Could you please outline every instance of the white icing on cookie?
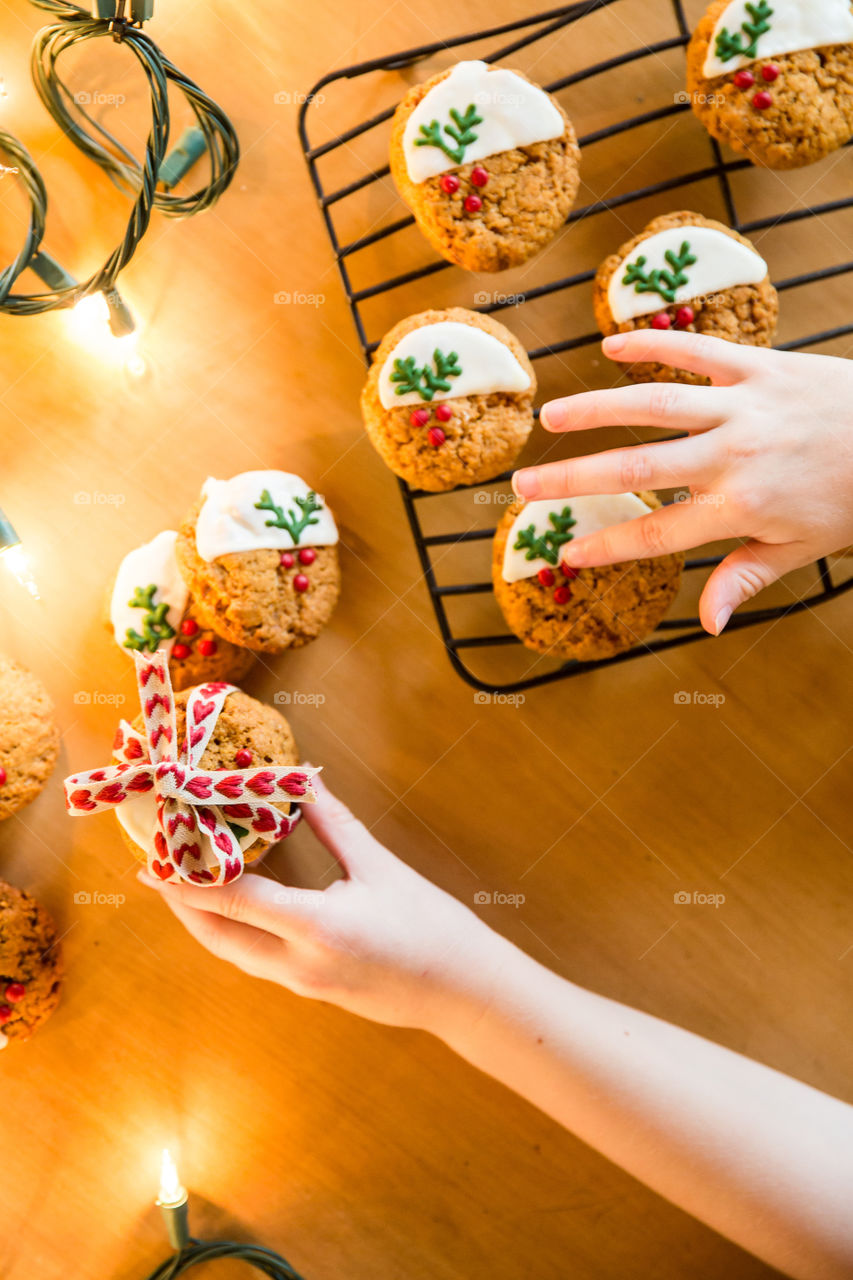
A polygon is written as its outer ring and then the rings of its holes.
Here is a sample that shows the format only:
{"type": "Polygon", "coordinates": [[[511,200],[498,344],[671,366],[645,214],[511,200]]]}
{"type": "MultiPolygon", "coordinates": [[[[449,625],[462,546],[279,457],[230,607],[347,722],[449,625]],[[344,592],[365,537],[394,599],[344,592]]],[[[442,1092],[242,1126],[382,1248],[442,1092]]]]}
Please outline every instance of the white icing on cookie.
{"type": "MultiPolygon", "coordinates": [[[[178,567],[174,549],[177,536],[175,531],[165,530],[149,542],[133,550],[122,560],[117,573],[110,604],[110,619],[117,642],[123,647],[129,628],[141,634],[146,614],[145,608],[131,607],[130,602],[137,587],[144,590],[153,583],[157,589],[152,598],[155,605],[165,602],[169,605],[166,620],[173,629],[177,630],[187,605],[188,589],[178,567]]],[[[160,648],[170,650],[175,637],[161,642],[160,648]]]]}
{"type": "Polygon", "coordinates": [[[703,68],[703,77],[710,79],[732,72],[752,62],[797,51],[853,42],[853,14],[849,0],[769,0],[772,10],[766,20],[770,28],[755,39],[754,51],[745,56],[735,55],[723,61],[717,54],[717,37],[725,29],[731,37],[740,34],[741,46],[750,51],[752,36],[741,24],[752,22],[752,16],[747,9],[747,0],[734,0],[725,9],[716,22],[709,44],[703,68]]]}
{"type": "Polygon", "coordinates": [[[539,500],[527,503],[515,518],[507,536],[502,575],[505,582],[512,583],[535,576],[544,568],[557,569],[561,560],[571,565],[571,540],[588,535],[646,514],[652,509],[632,492],[614,495],[591,495],[560,499],[539,500]],[[525,530],[532,524],[536,535],[541,536],[555,528],[550,519],[551,514],[561,515],[567,506],[575,523],[570,530],[572,538],[555,548],[556,564],[541,556],[527,560],[527,548],[516,549],[515,545],[520,531],[525,530]]]}
{"type": "Polygon", "coordinates": [[[202,490],[204,501],[197,520],[196,541],[199,554],[208,563],[226,554],[266,549],[286,550],[295,547],[336,545],[340,537],[331,513],[320,495],[315,494],[315,500],[322,506],[311,513],[312,522],[299,531],[295,541],[289,528],[266,524],[277,519],[275,511],[257,508],[265,490],[291,527],[300,520],[302,512],[297,500],[306,501],[311,490],[297,475],[274,470],[242,472],[228,480],[207,479],[202,490]]]}
{"type": "Polygon", "coordinates": [[[411,182],[419,183],[448,170],[516,148],[561,137],[565,128],[565,121],[548,93],[505,68],[490,69],[483,61],[464,61],[457,64],[446,78],[429,90],[410,115],[403,133],[403,153],[411,182]],[[452,152],[459,144],[446,130],[448,126],[460,132],[450,113],[452,109],[463,116],[472,105],[481,121],[470,127],[476,138],[460,149],[458,158],[435,145],[417,145],[424,134],[437,120],[441,137],[452,152]]]}
{"type": "Polygon", "coordinates": [[[656,268],[673,272],[665,256],[667,250],[677,256],[686,241],[696,262],[683,268],[688,281],[674,290],[673,302],[679,304],[698,297],[724,292],[733,286],[760,282],[767,276],[767,265],[758,253],[727,234],[709,227],[686,225],[667,229],[647,237],[626,257],[611,277],[608,289],[608,303],[614,320],[619,324],[638,316],[657,312],[671,305],[669,299],[654,291],[636,291],[634,284],[623,283],[629,264],[636,264],[641,256],[646,258],[641,270],[647,275],[656,268]]]}
{"type": "MultiPolygon", "coordinates": [[[[499,392],[522,392],[531,386],[530,376],[504,342],[476,326],[454,321],[441,321],[410,331],[390,352],[380,371],[378,385],[380,401],[385,409],[403,405],[425,405],[463,396],[499,392]],[[414,367],[436,373],[434,355],[437,349],[446,357],[456,353],[459,373],[443,378],[450,385],[448,390],[436,389],[430,399],[426,399],[416,390],[397,395],[397,389],[404,384],[392,380],[396,362],[414,358],[414,367]]],[[[420,386],[427,386],[423,377],[420,386]]]]}

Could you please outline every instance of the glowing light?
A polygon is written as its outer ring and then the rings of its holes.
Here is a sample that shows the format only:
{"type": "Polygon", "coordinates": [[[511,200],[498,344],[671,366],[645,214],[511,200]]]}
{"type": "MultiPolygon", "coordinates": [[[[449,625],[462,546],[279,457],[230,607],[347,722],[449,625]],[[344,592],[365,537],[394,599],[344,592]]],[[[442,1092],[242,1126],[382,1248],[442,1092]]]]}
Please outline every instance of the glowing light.
{"type": "Polygon", "coordinates": [[[81,347],[104,364],[125,369],[129,376],[139,379],[147,373],[147,362],[139,350],[139,329],[115,337],[110,328],[110,308],[103,294],[94,294],[83,299],[65,313],[70,337],[81,347]]]}
{"type": "Polygon", "coordinates": [[[186,1191],[180,1182],[176,1166],[168,1149],[164,1148],[162,1153],[160,1187],[157,1201],[159,1205],[167,1207],[181,1204],[186,1198],[186,1191]]]}
{"type": "Polygon", "coordinates": [[[23,588],[36,600],[41,599],[38,586],[31,572],[28,559],[20,543],[2,549],[0,554],[3,564],[23,588]]]}
{"type": "MultiPolygon", "coordinates": [[[[148,366],[143,356],[136,351],[129,354],[125,360],[125,368],[130,376],[137,378],[143,377],[147,371],[148,366]]],[[[120,339],[117,341],[126,341],[126,339],[120,339]]]]}

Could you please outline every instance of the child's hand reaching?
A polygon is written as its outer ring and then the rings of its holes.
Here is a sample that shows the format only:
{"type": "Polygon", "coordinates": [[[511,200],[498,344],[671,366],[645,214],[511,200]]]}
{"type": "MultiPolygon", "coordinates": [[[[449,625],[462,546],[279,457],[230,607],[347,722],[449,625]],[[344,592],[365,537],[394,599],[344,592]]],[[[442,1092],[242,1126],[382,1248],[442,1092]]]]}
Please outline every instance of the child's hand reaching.
{"type": "Polygon", "coordinates": [[[712,387],[655,382],[584,393],[546,403],[540,419],[548,431],[573,431],[614,425],[649,426],[689,432],[688,438],[629,447],[524,469],[514,476],[515,492],[526,500],[685,486],[690,488],[691,499],[571,543],[566,558],[577,568],[660,555],[731,537],[746,540],[713,571],[700,599],[700,617],[705,630],[719,635],[735,608],[784,574],[853,543],[853,365],[846,359],[771,351],[688,333],[645,329],[607,337],[602,346],[607,357],[626,362],[656,361],[711,377],[712,387]]]}
{"type": "Polygon", "coordinates": [[[140,880],[157,890],[192,935],[212,953],[235,964],[249,974],[279,983],[297,994],[326,1000],[377,1022],[429,1030],[443,1036],[479,1008],[472,984],[496,972],[496,953],[505,945],[467,908],[414,871],[379,843],[317,777],[313,780],[319,797],[316,804],[303,806],[304,819],[337,860],[344,875],[323,891],[288,888],[267,877],[249,873],[227,887],[213,889],[159,882],[140,872],[140,880]]]}

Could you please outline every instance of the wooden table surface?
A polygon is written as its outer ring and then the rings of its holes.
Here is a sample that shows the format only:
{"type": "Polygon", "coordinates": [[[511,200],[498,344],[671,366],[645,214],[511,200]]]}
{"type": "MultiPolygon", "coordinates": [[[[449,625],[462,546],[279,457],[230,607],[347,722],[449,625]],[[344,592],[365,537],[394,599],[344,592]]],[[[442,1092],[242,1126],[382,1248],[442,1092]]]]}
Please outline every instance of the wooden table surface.
{"type": "MultiPolygon", "coordinates": [[[[265,700],[284,690],[301,750],[393,850],[470,905],[479,891],[525,895],[523,906],[477,906],[489,922],[560,973],[853,1100],[849,1012],[853,986],[852,864],[848,842],[852,597],[789,619],[529,692],[522,703],[483,701],[454,673],[440,645],[395,483],[364,439],[356,403],[364,367],[295,133],[299,96],[327,70],[524,14],[511,0],[286,4],[159,1],[150,33],[231,112],[245,152],[235,185],[213,212],[187,223],[156,217],[121,284],[138,317],[150,377],[130,382],[113,362],[111,339],[80,346],[65,314],[2,321],[0,501],[23,535],[43,597],[37,603],[1,572],[2,648],[32,666],[55,696],[63,734],[60,766],[42,798],[0,829],[1,875],[39,895],[58,917],[68,973],[61,1010],[31,1042],[3,1053],[0,1272],[8,1280],[143,1278],[167,1250],[153,1202],[161,1146],[171,1145],[189,1189],[196,1233],[253,1237],[283,1251],[309,1280],[717,1276],[758,1277],[768,1269],[667,1204],[424,1035],[380,1028],[249,979],[205,954],[141,886],[108,815],[73,824],[64,817],[61,776],[106,761],[117,716],[134,712],[132,670],[102,626],[103,596],[121,554],[179,520],[205,477],[265,466],[298,471],[327,494],[342,523],[344,592],[332,624],[313,646],[259,666],[247,688],[265,700]],[[726,895],[722,906],[676,904],[678,891],[726,895]]],[[[52,198],[46,247],[81,277],[99,263],[121,234],[127,203],[58,133],[29,86],[26,51],[43,15],[23,4],[3,5],[0,122],[27,142],[42,168],[52,198]]],[[[623,0],[516,62],[544,80],[674,33],[670,9],[658,0],[623,0]]],[[[583,200],[709,162],[706,136],[688,112],[638,145],[634,135],[585,154],[583,200]]],[[[682,84],[679,49],[563,96],[582,133],[671,100],[682,84]]],[[[103,94],[100,117],[138,147],[146,126],[140,82],[124,51],[104,42],[67,66],[72,87],[103,94]]],[[[574,227],[523,276],[527,284],[589,265],[668,206],[666,194],[574,227]]],[[[761,236],[775,278],[849,257],[853,221],[848,212],[761,236]]],[[[853,156],[847,152],[801,174],[742,176],[748,207],[784,209],[849,186],[853,156]]],[[[451,55],[326,93],[340,127],[369,115],[451,55]]],[[[409,310],[505,285],[450,270],[376,304],[369,337],[409,310]]],[[[850,319],[844,279],[803,292],[783,316],[781,338],[850,319]]],[[[543,391],[608,384],[616,375],[590,350],[542,364],[543,391]]],[[[309,832],[301,831],[270,860],[277,874],[311,882],[320,858],[309,832]]],[[[413,230],[402,249],[379,244],[358,270],[389,275],[431,255],[413,230]]],[[[351,237],[404,213],[385,183],[347,217],[351,237]]],[[[24,204],[8,176],[0,184],[3,262],[19,244],[24,204]]],[[[588,285],[560,313],[565,324],[591,324],[588,285]]],[[[532,346],[545,319],[504,316],[532,346]]],[[[719,211],[714,189],[699,185],[689,198],[703,213],[719,211]]],[[[348,148],[349,181],[366,171],[363,157],[348,148]]]]}

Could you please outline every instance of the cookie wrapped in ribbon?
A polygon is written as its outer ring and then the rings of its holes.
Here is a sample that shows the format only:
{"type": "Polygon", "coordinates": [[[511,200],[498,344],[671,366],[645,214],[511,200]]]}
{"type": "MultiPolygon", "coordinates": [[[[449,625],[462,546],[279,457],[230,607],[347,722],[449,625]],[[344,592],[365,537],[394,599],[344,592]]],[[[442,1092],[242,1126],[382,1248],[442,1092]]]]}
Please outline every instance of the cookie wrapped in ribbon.
{"type": "Polygon", "coordinates": [[[310,783],[318,768],[298,766],[290,727],[275,709],[262,705],[229,684],[214,681],[175,695],[171,685],[166,653],[134,654],[142,713],[135,726],[122,720],[114,744],[115,764],[71,775],[65,781],[66,807],[73,817],[113,809],[134,852],[146,861],[149,872],[161,880],[214,886],[232,882],[274,842],[288,836],[301,818],[297,801],[312,803],[316,796],[310,783]]]}

